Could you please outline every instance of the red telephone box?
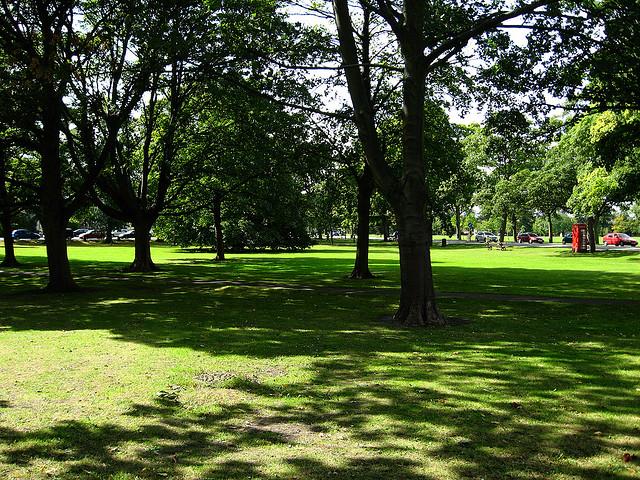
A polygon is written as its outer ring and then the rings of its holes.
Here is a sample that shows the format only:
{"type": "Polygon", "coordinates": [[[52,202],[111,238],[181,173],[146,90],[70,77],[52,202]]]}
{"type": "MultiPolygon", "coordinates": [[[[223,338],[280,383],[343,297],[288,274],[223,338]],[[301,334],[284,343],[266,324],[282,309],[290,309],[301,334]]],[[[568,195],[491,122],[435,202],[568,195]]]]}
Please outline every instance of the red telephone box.
{"type": "Polygon", "coordinates": [[[586,253],[588,250],[588,243],[587,224],[572,224],[572,252],[577,253],[586,253]]]}

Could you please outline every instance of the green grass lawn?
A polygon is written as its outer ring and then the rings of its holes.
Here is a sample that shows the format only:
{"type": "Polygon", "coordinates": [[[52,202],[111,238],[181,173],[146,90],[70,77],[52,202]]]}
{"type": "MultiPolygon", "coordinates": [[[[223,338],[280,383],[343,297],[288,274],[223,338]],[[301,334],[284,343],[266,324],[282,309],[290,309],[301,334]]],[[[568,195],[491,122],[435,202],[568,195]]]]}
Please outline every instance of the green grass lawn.
{"type": "MultiPolygon", "coordinates": [[[[397,329],[380,320],[397,306],[397,251],[393,245],[373,245],[370,265],[378,277],[370,281],[347,280],[354,254],[352,246],[318,246],[304,253],[231,255],[227,264],[212,263],[213,255],[157,246],[152,255],[163,270],[156,275],[124,274],[121,269],[132,257],[132,246],[74,246],[69,249],[75,274],[86,290],[78,294],[51,297],[35,290],[47,282],[43,247],[19,246],[17,253],[25,269],[0,273],[0,478],[216,479],[380,479],[598,479],[639,478],[640,464],[621,460],[624,453],[640,455],[640,306],[515,302],[445,298],[439,302],[445,314],[470,320],[467,324],[439,329],[397,329]]],[[[479,247],[445,247],[432,251],[438,291],[502,293],[587,298],[640,300],[640,255],[614,252],[575,256],[561,249],[515,248],[502,253],[479,247]]]]}

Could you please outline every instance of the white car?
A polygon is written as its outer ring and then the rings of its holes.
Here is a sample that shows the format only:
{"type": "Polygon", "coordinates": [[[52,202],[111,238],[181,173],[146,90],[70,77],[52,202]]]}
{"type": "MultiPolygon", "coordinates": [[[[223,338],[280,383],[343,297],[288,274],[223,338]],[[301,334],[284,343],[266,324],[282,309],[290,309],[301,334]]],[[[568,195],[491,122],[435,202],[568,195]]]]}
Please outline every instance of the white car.
{"type": "Polygon", "coordinates": [[[124,232],[114,237],[114,238],[118,240],[134,240],[135,238],[135,231],[133,230],[128,230],[124,232]]]}
{"type": "Polygon", "coordinates": [[[485,242],[490,241],[497,242],[498,238],[496,234],[495,234],[491,232],[479,231],[475,233],[475,238],[477,242],[485,242]]]}

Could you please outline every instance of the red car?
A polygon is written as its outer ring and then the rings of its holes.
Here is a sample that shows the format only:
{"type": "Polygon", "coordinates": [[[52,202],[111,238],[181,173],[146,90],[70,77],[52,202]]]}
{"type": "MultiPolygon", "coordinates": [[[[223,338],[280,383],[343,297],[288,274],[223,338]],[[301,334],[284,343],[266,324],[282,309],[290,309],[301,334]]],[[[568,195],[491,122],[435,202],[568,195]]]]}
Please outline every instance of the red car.
{"type": "Polygon", "coordinates": [[[634,247],[638,245],[637,241],[628,235],[623,233],[609,233],[603,237],[603,244],[608,245],[620,246],[629,245],[634,247]]]}
{"type": "Polygon", "coordinates": [[[520,233],[517,235],[517,239],[518,243],[544,243],[544,242],[543,238],[534,233],[530,232],[523,232],[525,233],[520,233]]]}

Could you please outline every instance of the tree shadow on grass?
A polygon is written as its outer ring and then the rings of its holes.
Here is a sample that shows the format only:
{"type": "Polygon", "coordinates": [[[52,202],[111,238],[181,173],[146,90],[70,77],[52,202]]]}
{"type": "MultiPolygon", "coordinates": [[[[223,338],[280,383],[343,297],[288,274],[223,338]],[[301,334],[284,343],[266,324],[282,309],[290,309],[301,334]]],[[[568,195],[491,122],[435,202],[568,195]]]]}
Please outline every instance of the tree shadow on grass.
{"type": "MultiPolygon", "coordinates": [[[[381,247],[371,249],[370,267],[376,278],[365,280],[354,280],[346,278],[354,265],[350,250],[345,254],[328,249],[326,256],[315,250],[291,256],[283,255],[250,255],[231,258],[224,262],[211,262],[207,259],[196,259],[174,258],[164,259],[161,265],[163,271],[151,274],[130,274],[119,271],[129,262],[86,261],[73,261],[74,274],[81,286],[111,287],[114,280],[129,283],[132,288],[148,288],[141,284],[143,280],[156,283],[168,279],[190,281],[258,281],[288,284],[358,288],[380,287],[397,289],[399,285],[398,263],[395,259],[375,258],[376,251],[386,252],[388,248],[381,247]]],[[[490,267],[459,266],[434,262],[436,289],[443,291],[501,293],[506,292],[522,295],[567,296],[640,299],[640,291],[636,288],[640,280],[640,275],[630,272],[616,274],[611,272],[592,270],[557,270],[541,268],[522,268],[503,266],[490,267]]],[[[0,281],[6,286],[5,290],[19,290],[23,276],[27,276],[33,288],[46,283],[46,272],[44,261],[37,265],[31,261],[44,260],[37,256],[29,259],[26,270],[0,273],[0,281]]],[[[640,259],[640,253],[612,251],[597,253],[599,259],[626,257],[630,260],[640,259]]],[[[567,257],[572,255],[566,251],[551,252],[551,256],[567,257]]],[[[464,249],[481,247],[461,245],[456,247],[464,249]]]]}
{"type": "Polygon", "coordinates": [[[559,257],[574,257],[601,258],[611,258],[636,257],[632,259],[640,259],[640,252],[636,251],[610,250],[600,250],[593,253],[574,253],[570,250],[563,250],[561,251],[556,251],[555,255],[559,257]]]}
{"type": "Polygon", "coordinates": [[[524,336],[507,342],[489,338],[451,340],[438,334],[427,344],[417,344],[417,337],[407,332],[394,347],[345,355],[343,350],[338,357],[327,354],[308,367],[313,376],[306,382],[293,381],[283,389],[258,389],[246,382],[231,383],[225,388],[247,392],[254,401],[233,403],[204,413],[179,403],[133,404],[123,415],[139,421],[133,427],[114,423],[95,425],[80,421],[62,421],[50,427],[26,432],[0,428],[0,457],[5,464],[27,468],[50,462],[57,478],[105,478],[117,474],[129,474],[134,478],[181,478],[194,468],[198,478],[290,478],[311,479],[340,478],[366,479],[385,478],[419,479],[456,478],[547,478],[564,475],[569,478],[612,479],[628,478],[629,468],[610,463],[621,456],[622,448],[640,449],[637,426],[616,420],[637,414],[637,396],[629,392],[635,384],[634,376],[622,377],[613,372],[620,345],[609,345],[606,352],[556,342],[527,343],[524,336]],[[294,397],[302,399],[296,406],[279,400],[294,397]],[[603,455],[610,460],[603,465],[590,461],[603,455]]]}
{"type": "MultiPolygon", "coordinates": [[[[442,301],[443,310],[474,319],[474,323],[453,329],[396,331],[371,322],[371,314],[357,317],[359,312],[384,308],[385,301],[234,287],[222,289],[166,286],[153,292],[129,292],[124,303],[112,303],[99,292],[73,300],[63,299],[48,303],[46,311],[27,304],[1,322],[15,330],[109,329],[122,342],[136,342],[161,348],[185,347],[206,352],[269,359],[305,355],[315,358],[308,367],[309,379],[286,382],[234,380],[221,388],[242,393],[244,400],[228,405],[211,404],[206,412],[181,403],[180,394],[176,403],[134,404],[123,415],[139,422],[133,427],[122,421],[96,425],[81,421],[67,421],[27,432],[3,429],[0,453],[3,463],[32,472],[41,461],[49,462],[58,478],[92,478],[126,473],[141,478],[181,478],[189,468],[196,468],[202,478],[347,478],[543,478],[560,475],[575,478],[625,478],[627,466],[613,464],[625,449],[640,449],[638,426],[637,364],[630,364],[626,376],[618,373],[621,360],[637,352],[640,345],[636,326],[616,317],[609,308],[590,306],[577,313],[574,306],[510,304],[442,301]],[[290,405],[287,397],[300,400],[290,405]],[[315,302],[322,308],[309,308],[315,302]]],[[[197,387],[185,382],[185,394],[198,395],[197,387]]]]}
{"type": "Polygon", "coordinates": [[[250,405],[236,405],[217,414],[180,414],[180,407],[134,405],[125,415],[137,417],[142,416],[143,423],[135,429],[113,424],[92,425],[81,421],[65,421],[41,430],[23,432],[0,427],[0,457],[2,463],[27,469],[39,465],[45,460],[50,466],[48,476],[65,479],[88,478],[109,478],[128,474],[132,478],[152,479],[163,478],[183,478],[185,471],[194,467],[202,472],[196,478],[254,478],[275,479],[283,476],[265,473],[264,467],[268,462],[252,462],[239,459],[233,459],[233,455],[244,450],[263,448],[267,451],[279,446],[287,447],[284,454],[277,455],[282,464],[289,464],[297,474],[294,478],[380,478],[380,475],[391,474],[408,479],[428,479],[433,477],[415,474],[412,470],[416,463],[405,459],[379,456],[374,464],[357,459],[349,459],[346,466],[327,464],[319,458],[308,458],[290,449],[300,446],[297,438],[270,428],[268,422],[261,429],[250,422],[257,416],[250,405]]]}
{"type": "MultiPolygon", "coordinates": [[[[0,326],[11,332],[105,330],[124,344],[138,343],[159,348],[183,348],[216,356],[244,356],[247,363],[308,356],[305,378],[247,380],[239,378],[220,386],[202,387],[185,377],[176,403],[154,401],[150,393],[146,403],[133,403],[110,423],[92,424],[89,420],[63,421],[26,431],[4,427],[0,431],[0,474],[18,469],[34,479],[44,461],[58,478],[106,478],[118,474],[141,478],[180,478],[195,469],[199,478],[349,478],[360,479],[387,478],[425,479],[456,478],[628,478],[636,467],[621,464],[622,451],[640,451],[637,379],[640,375],[637,359],[640,343],[636,319],[621,307],[444,300],[439,303],[446,314],[474,320],[470,324],[438,330],[392,330],[374,320],[393,308],[388,297],[345,295],[320,288],[306,293],[255,287],[201,285],[180,281],[180,275],[208,279],[212,273],[193,266],[175,269],[161,276],[122,276],[120,282],[89,263],[82,265],[88,285],[105,287],[78,295],[50,297],[39,295],[4,296],[0,326]],[[181,398],[190,395],[210,399],[222,390],[237,392],[239,400],[223,405],[211,400],[194,407],[181,398]]],[[[513,275],[532,279],[539,272],[505,268],[491,282],[506,282],[513,275]]],[[[439,272],[453,284],[463,272],[446,266],[439,272]]],[[[487,269],[465,269],[465,275],[479,275],[487,269]]],[[[2,414],[10,415],[13,404],[5,403],[2,414]]]]}

